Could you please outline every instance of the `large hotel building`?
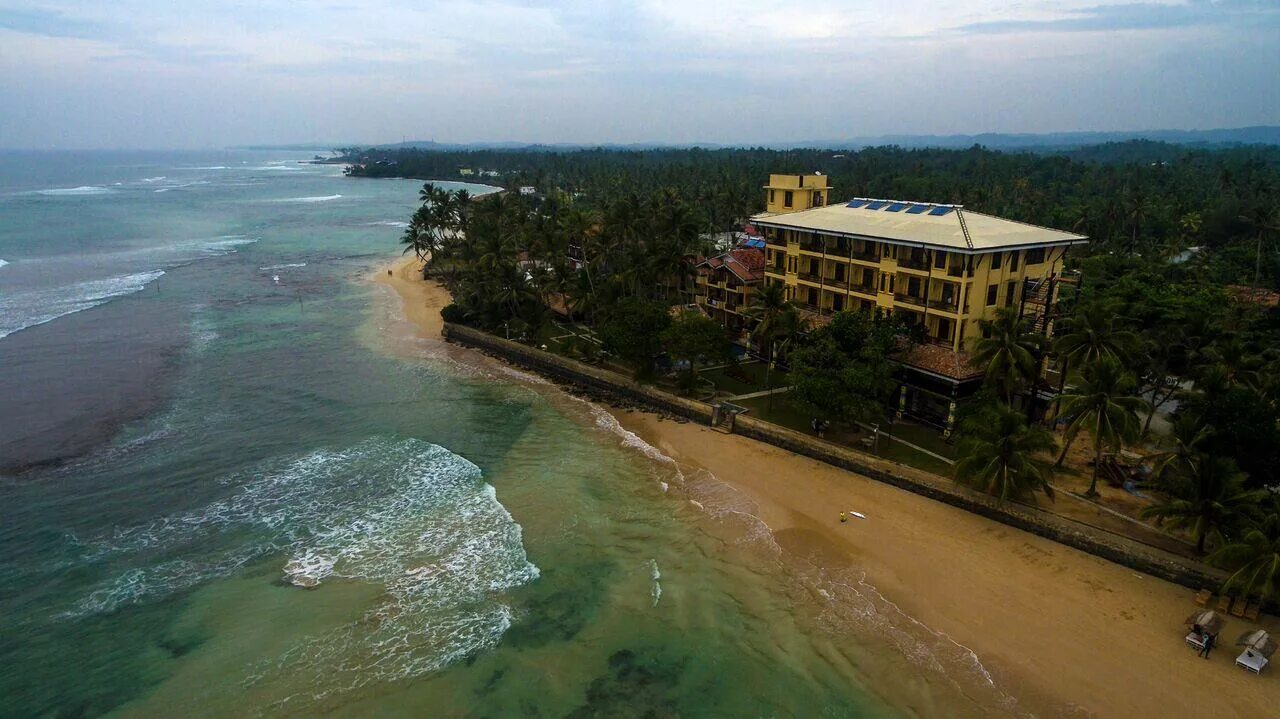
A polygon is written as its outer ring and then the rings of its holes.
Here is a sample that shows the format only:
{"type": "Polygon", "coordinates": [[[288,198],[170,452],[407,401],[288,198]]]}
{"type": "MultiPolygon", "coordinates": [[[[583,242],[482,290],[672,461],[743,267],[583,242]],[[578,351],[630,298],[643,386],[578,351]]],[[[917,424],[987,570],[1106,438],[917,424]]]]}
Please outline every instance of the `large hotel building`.
{"type": "Polygon", "coordinates": [[[1039,332],[1052,333],[1053,306],[1063,283],[1063,259],[1070,247],[1088,242],[1084,236],[969,211],[962,206],[858,197],[831,204],[827,176],[816,175],[771,175],[766,191],[766,212],[751,218],[765,239],[764,282],[784,284],[789,299],[819,322],[837,311],[863,309],[893,313],[921,330],[926,339],[905,360],[900,409],[941,421],[964,388],[975,386],[981,370],[968,365],[967,353],[981,334],[980,319],[992,317],[998,307],[1017,307],[1039,332]]]}

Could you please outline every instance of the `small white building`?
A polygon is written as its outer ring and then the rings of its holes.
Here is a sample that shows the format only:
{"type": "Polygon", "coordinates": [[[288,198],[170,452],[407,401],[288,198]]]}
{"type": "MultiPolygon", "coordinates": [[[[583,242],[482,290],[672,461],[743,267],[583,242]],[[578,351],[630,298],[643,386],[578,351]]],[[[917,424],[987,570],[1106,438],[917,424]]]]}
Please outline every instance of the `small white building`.
{"type": "Polygon", "coordinates": [[[536,194],[536,188],[532,186],[520,186],[519,191],[520,195],[525,196],[531,196],[536,194]]]}

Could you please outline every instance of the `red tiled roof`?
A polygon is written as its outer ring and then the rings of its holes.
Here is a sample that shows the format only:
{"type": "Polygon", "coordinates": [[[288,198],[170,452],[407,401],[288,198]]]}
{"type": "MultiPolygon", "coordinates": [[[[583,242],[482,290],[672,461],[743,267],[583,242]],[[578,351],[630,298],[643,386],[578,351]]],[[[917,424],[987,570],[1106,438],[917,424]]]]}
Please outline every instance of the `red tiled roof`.
{"type": "Polygon", "coordinates": [[[723,268],[730,271],[743,282],[754,282],[763,280],[766,260],[763,250],[749,248],[739,248],[717,256],[699,259],[695,264],[701,273],[705,267],[714,272],[723,268]]]}
{"type": "Polygon", "coordinates": [[[953,351],[943,346],[931,344],[917,344],[901,360],[903,364],[952,379],[962,381],[980,377],[983,373],[982,369],[973,366],[967,353],[953,351]]]}
{"type": "Polygon", "coordinates": [[[1227,285],[1226,290],[1228,295],[1235,301],[1242,304],[1247,304],[1267,308],[1280,306],[1280,292],[1263,288],[1256,288],[1239,285],[1227,285]]]}

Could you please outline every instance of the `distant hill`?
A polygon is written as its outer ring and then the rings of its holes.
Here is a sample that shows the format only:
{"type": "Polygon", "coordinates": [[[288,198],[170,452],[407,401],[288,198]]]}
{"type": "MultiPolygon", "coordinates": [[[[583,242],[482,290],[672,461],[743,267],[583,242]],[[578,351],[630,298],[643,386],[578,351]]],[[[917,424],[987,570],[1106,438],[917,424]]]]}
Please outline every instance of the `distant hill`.
{"type": "Polygon", "coordinates": [[[821,141],[806,144],[810,146],[852,148],[887,145],[907,147],[965,148],[977,144],[993,149],[1012,150],[1041,150],[1064,149],[1093,145],[1143,140],[1185,145],[1219,146],[1256,144],[1280,145],[1280,126],[1255,126],[1253,127],[1201,130],[1163,130],[1104,132],[1080,132],[1029,134],[1012,134],[990,133],[970,135],[891,135],[848,139],[843,141],[821,141]]]}
{"type": "Polygon", "coordinates": [[[893,145],[908,148],[931,148],[954,149],[981,145],[991,149],[1011,151],[1057,152],[1088,146],[1144,140],[1180,145],[1219,147],[1238,145],[1280,145],[1280,126],[1256,126],[1252,127],[1200,130],[1168,130],[1044,133],[989,133],[962,135],[886,135],[776,143],[565,143],[543,144],[513,141],[462,143],[441,143],[430,140],[418,140],[374,146],[381,150],[416,149],[430,151],[503,150],[545,151],[567,151],[594,148],[629,150],[700,147],[710,149],[746,147],[762,147],[770,149],[814,148],[847,149],[893,145]]]}

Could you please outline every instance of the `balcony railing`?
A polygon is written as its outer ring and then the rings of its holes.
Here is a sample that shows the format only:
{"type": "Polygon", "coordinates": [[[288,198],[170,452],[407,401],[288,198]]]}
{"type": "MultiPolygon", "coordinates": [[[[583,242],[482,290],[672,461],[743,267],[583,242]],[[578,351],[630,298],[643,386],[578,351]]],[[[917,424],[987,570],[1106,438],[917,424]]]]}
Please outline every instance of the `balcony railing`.
{"type": "Polygon", "coordinates": [[[930,262],[926,259],[918,259],[907,257],[898,259],[898,267],[903,268],[926,271],[930,270],[930,262]]]}
{"type": "Polygon", "coordinates": [[[926,305],[926,301],[924,298],[904,293],[895,293],[895,301],[907,304],[916,305],[922,307],[926,305]]]}

